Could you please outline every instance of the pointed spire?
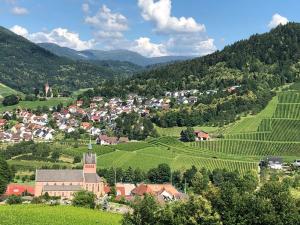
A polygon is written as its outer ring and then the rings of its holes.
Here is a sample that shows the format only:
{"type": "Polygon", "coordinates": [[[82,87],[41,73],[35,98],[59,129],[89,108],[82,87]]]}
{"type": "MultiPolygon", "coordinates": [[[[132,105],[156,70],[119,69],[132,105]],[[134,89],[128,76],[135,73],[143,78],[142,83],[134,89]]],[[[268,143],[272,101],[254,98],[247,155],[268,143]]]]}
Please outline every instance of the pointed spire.
{"type": "Polygon", "coordinates": [[[91,151],[92,151],[92,147],[91,136],[90,137],[90,141],[88,146],[88,150],[91,151]]]}

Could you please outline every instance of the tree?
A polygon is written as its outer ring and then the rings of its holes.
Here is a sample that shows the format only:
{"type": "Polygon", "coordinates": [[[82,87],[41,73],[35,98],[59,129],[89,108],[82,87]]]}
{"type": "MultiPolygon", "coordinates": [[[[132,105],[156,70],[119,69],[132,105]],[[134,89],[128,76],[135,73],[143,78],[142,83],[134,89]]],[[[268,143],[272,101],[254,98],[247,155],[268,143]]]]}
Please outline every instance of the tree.
{"type": "Polygon", "coordinates": [[[201,196],[191,196],[187,202],[183,202],[175,204],[171,209],[171,213],[166,210],[167,208],[164,209],[159,217],[160,222],[157,224],[161,224],[184,225],[196,224],[207,225],[222,225],[221,219],[218,213],[215,212],[209,201],[201,196]],[[171,216],[166,215],[172,215],[171,216]]]}
{"type": "Polygon", "coordinates": [[[165,183],[170,182],[171,174],[171,170],[168,164],[161,164],[156,168],[150,169],[148,172],[147,176],[150,181],[150,182],[155,183],[165,183]]]}
{"type": "Polygon", "coordinates": [[[81,157],[79,156],[75,156],[73,162],[74,164],[82,162],[81,161],[81,157]]]}
{"type": "Polygon", "coordinates": [[[208,178],[207,174],[202,174],[201,172],[197,172],[193,178],[192,181],[192,187],[195,194],[202,194],[202,192],[206,191],[208,187],[209,181],[209,176],[208,178]]]}
{"type": "Polygon", "coordinates": [[[6,201],[6,203],[10,205],[17,204],[21,204],[22,202],[22,200],[20,196],[12,195],[11,196],[10,195],[6,201]]]}
{"type": "Polygon", "coordinates": [[[194,129],[192,127],[188,127],[187,129],[182,131],[181,134],[181,140],[185,142],[191,142],[195,141],[195,136],[194,129]]]}
{"type": "Polygon", "coordinates": [[[58,160],[60,156],[60,152],[58,151],[53,151],[51,155],[51,158],[56,161],[58,160]]]}
{"type": "Polygon", "coordinates": [[[12,178],[12,174],[10,169],[6,161],[0,157],[0,195],[4,193],[8,184],[11,180],[12,178]]]}
{"type": "Polygon", "coordinates": [[[134,210],[132,214],[129,213],[125,214],[122,223],[124,225],[153,225],[157,224],[157,213],[159,209],[160,209],[158,204],[155,200],[153,196],[149,195],[145,195],[143,199],[139,198],[135,200],[133,206],[133,210],[134,210]]]}
{"type": "Polygon", "coordinates": [[[15,105],[19,103],[19,97],[13,94],[11,95],[9,95],[5,97],[4,98],[2,102],[3,105],[6,106],[15,105]]]}
{"type": "Polygon", "coordinates": [[[74,193],[74,197],[72,201],[72,205],[75,206],[79,207],[92,208],[92,209],[95,208],[95,201],[96,197],[92,192],[84,191],[81,191],[74,193]]]}

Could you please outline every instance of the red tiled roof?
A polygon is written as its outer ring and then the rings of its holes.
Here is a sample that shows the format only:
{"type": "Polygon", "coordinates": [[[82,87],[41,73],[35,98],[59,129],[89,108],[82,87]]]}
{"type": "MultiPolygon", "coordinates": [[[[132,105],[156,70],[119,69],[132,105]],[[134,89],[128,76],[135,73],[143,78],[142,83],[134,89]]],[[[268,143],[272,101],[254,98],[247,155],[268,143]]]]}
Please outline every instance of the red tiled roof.
{"type": "Polygon", "coordinates": [[[27,190],[27,192],[33,195],[35,190],[33,186],[26,185],[14,184],[9,184],[7,187],[7,189],[5,193],[5,195],[9,196],[10,195],[23,195],[21,194],[27,190]]]}
{"type": "Polygon", "coordinates": [[[209,134],[207,132],[201,131],[195,131],[195,135],[200,138],[207,138],[205,139],[209,138],[209,134]]]}

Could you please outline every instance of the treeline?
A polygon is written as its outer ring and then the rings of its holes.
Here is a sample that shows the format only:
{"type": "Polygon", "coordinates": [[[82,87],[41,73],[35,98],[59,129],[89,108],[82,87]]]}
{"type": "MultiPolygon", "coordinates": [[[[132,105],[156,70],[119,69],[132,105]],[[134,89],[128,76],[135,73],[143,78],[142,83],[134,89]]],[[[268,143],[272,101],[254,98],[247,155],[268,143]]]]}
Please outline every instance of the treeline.
{"type": "Polygon", "coordinates": [[[279,179],[277,176],[271,176],[270,180],[264,183],[258,189],[258,178],[256,174],[252,173],[248,173],[242,176],[236,172],[230,172],[223,170],[215,170],[211,173],[203,169],[197,172],[195,168],[190,170],[190,174],[194,174],[192,179],[190,180],[188,193],[190,197],[185,201],[177,201],[164,205],[159,204],[152,195],[146,195],[142,198],[136,199],[132,206],[135,212],[125,215],[122,224],[125,225],[136,225],[140,224],[157,225],[163,225],[167,224],[174,225],[185,225],[196,224],[219,225],[248,224],[254,225],[273,224],[293,224],[297,225],[300,224],[300,202],[291,196],[290,188],[300,186],[299,177],[279,179]]]}

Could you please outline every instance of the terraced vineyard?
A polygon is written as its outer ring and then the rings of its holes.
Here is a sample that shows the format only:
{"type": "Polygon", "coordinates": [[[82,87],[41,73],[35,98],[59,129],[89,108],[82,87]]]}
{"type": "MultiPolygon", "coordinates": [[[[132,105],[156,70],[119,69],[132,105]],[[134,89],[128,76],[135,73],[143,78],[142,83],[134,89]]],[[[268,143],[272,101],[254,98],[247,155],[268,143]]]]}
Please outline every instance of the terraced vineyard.
{"type": "Polygon", "coordinates": [[[257,117],[250,118],[246,121],[242,121],[234,126],[240,128],[239,131],[243,131],[242,127],[245,126],[245,132],[230,132],[233,128],[226,132],[224,139],[205,142],[192,143],[190,147],[201,149],[206,149],[212,152],[245,156],[261,156],[261,157],[269,155],[283,156],[284,158],[289,159],[300,157],[300,90],[295,89],[294,91],[292,87],[298,87],[298,84],[291,87],[288,91],[279,92],[276,98],[276,104],[269,105],[264,111],[274,112],[263,116],[260,113],[257,117]],[[252,122],[258,124],[254,131],[253,125],[251,128],[251,133],[247,127],[252,122]]]}
{"type": "MultiPolygon", "coordinates": [[[[298,87],[298,85],[293,85],[289,90],[281,91],[277,94],[263,111],[256,115],[247,116],[229,127],[224,131],[224,138],[203,142],[183,143],[178,140],[178,136],[174,137],[163,135],[159,138],[153,139],[149,139],[147,143],[122,145],[114,147],[116,151],[99,156],[98,161],[98,166],[103,167],[113,166],[120,167],[139,167],[146,170],[156,166],[160,163],[167,163],[174,169],[186,169],[193,165],[210,169],[221,168],[225,168],[229,170],[237,170],[243,173],[249,170],[258,169],[258,163],[260,159],[266,156],[273,155],[284,157],[287,162],[300,157],[300,91],[292,87],[298,87]]],[[[176,135],[180,129],[176,128],[176,135]]]]}

